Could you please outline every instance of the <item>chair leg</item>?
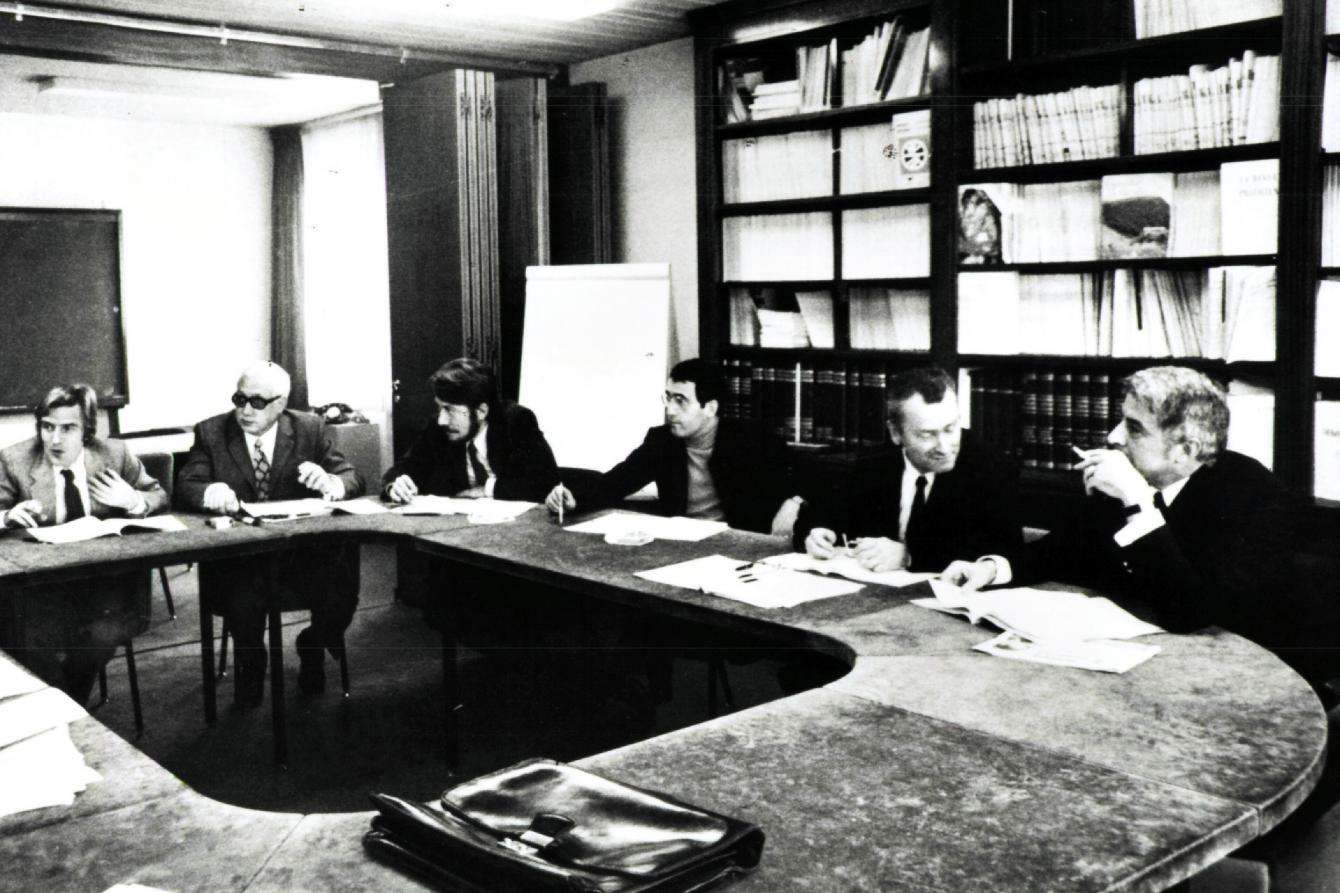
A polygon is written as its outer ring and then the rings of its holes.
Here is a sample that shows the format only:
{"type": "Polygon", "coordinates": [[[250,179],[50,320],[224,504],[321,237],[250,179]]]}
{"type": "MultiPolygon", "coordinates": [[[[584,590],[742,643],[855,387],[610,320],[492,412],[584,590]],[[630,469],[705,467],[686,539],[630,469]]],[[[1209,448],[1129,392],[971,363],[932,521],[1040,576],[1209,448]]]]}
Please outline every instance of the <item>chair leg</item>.
{"type": "Polygon", "coordinates": [[[174,602],[165,568],[161,566],[157,569],[163,589],[166,603],[171,620],[176,620],[176,614],[174,602]]]}
{"type": "Polygon", "coordinates": [[[98,676],[99,694],[99,700],[97,706],[100,707],[108,701],[108,689],[106,671],[105,666],[99,668],[98,676]]]}
{"type": "Polygon", "coordinates": [[[229,625],[227,616],[225,614],[221,626],[217,678],[221,679],[227,677],[228,644],[230,633],[229,625]]]}
{"type": "Polygon", "coordinates": [[[338,657],[340,668],[343,697],[347,699],[350,695],[350,682],[348,665],[347,652],[343,639],[342,638],[338,648],[338,657]]]}
{"type": "Polygon", "coordinates": [[[202,685],[205,719],[208,725],[214,723],[217,717],[216,706],[216,687],[217,679],[214,666],[214,645],[213,618],[202,596],[199,613],[200,644],[202,675],[202,685]]]}
{"type": "Polygon", "coordinates": [[[137,734],[142,733],[144,728],[135,656],[132,641],[128,639],[124,644],[126,663],[131,696],[134,721],[137,734]]]}

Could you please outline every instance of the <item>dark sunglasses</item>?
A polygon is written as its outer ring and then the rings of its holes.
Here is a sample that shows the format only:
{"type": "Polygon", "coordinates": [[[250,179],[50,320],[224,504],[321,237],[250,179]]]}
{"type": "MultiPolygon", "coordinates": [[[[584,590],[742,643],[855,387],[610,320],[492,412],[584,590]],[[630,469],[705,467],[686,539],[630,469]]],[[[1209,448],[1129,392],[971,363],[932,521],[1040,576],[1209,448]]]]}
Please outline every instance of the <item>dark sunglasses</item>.
{"type": "Polygon", "coordinates": [[[273,397],[267,398],[257,395],[249,396],[239,391],[231,395],[231,401],[236,408],[240,409],[249,404],[253,409],[258,411],[263,410],[272,403],[280,398],[281,394],[273,397]]]}

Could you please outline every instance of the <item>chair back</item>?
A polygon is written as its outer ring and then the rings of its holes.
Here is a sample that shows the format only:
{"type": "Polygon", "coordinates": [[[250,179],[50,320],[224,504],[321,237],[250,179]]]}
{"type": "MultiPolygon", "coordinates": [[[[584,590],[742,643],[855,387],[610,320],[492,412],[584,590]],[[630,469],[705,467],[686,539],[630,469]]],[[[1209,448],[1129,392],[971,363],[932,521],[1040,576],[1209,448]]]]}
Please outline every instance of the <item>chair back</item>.
{"type": "Polygon", "coordinates": [[[166,494],[170,505],[173,492],[175,463],[173,454],[168,452],[158,452],[154,451],[142,453],[138,457],[149,475],[159,482],[166,494]]]}

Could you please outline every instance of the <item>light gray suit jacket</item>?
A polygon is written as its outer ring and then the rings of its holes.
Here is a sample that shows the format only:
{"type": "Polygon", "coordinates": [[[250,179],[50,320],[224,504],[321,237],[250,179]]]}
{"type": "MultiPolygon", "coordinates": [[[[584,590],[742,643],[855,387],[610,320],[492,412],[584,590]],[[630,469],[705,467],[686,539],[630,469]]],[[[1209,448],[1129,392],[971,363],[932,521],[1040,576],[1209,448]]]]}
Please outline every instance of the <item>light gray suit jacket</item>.
{"type": "MultiPolygon", "coordinates": [[[[56,516],[56,478],[54,470],[44,456],[40,438],[35,437],[0,450],[0,511],[6,510],[21,502],[39,500],[43,507],[44,524],[53,524],[56,516]]],[[[148,474],[140,461],[122,441],[96,438],[85,449],[84,461],[88,478],[92,479],[108,468],[113,470],[144,496],[148,515],[163,510],[169,501],[159,482],[148,474]]],[[[121,510],[98,502],[90,492],[91,514],[96,517],[109,517],[124,514],[121,510]]]]}

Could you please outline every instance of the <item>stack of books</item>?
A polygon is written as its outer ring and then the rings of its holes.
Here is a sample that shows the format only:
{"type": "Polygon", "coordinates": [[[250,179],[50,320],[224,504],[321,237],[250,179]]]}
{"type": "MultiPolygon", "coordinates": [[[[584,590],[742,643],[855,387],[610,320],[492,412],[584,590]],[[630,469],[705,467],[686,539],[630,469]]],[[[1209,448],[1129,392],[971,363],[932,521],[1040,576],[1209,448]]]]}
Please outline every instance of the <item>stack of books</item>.
{"type": "MultiPolygon", "coordinates": [[[[832,106],[836,72],[837,42],[835,37],[829,43],[820,46],[796,48],[796,68],[800,91],[799,111],[804,112],[824,110],[832,106]]],[[[769,115],[755,117],[771,117],[769,115]]]]}
{"type": "Polygon", "coordinates": [[[1134,154],[1158,153],[1275,141],[1279,139],[1280,59],[1274,55],[1259,56],[1249,50],[1244,52],[1242,60],[1230,59],[1228,65],[1212,70],[1203,65],[1192,66],[1187,74],[1140,79],[1134,85],[1134,154]]]}
{"type": "Polygon", "coordinates": [[[1085,159],[1115,157],[1119,154],[1119,133],[1124,101],[1120,84],[1095,87],[1083,86],[1058,93],[997,98],[975,103],[973,109],[974,133],[974,167],[981,168],[1061,162],[1085,159]]]}
{"type": "Polygon", "coordinates": [[[749,119],[756,120],[793,115],[800,111],[802,102],[800,81],[796,79],[769,83],[761,83],[754,87],[748,108],[749,119]]]}

